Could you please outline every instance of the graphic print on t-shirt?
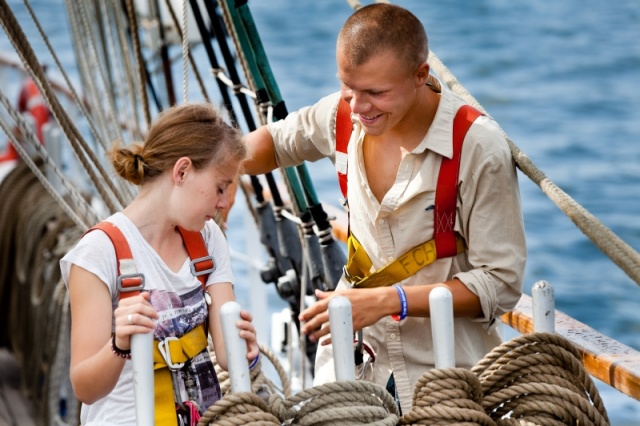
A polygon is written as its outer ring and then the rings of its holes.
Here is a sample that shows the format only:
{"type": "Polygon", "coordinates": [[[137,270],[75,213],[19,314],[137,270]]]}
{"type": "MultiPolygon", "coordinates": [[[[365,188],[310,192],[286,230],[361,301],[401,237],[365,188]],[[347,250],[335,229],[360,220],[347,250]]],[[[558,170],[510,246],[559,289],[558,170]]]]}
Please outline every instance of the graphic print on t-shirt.
{"type": "MultiPolygon", "coordinates": [[[[150,291],[150,301],[159,314],[154,335],[155,340],[162,340],[170,336],[180,337],[207,320],[207,305],[205,301],[202,288],[199,286],[181,295],[163,290],[154,289],[150,291]]],[[[182,370],[177,373],[181,393],[180,398],[184,401],[189,399],[184,383],[185,376],[190,373],[196,384],[196,395],[195,402],[199,405],[201,414],[214,403],[221,398],[221,392],[217,376],[211,362],[207,347],[202,352],[195,356],[186,366],[188,373],[182,370]]]]}

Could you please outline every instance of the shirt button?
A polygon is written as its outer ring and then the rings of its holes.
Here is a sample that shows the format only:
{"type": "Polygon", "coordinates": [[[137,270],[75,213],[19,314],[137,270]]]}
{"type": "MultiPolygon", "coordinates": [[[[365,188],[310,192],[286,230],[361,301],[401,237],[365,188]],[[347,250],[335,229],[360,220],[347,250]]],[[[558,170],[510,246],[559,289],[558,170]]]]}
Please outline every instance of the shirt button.
{"type": "Polygon", "coordinates": [[[390,261],[394,261],[396,259],[392,256],[391,256],[387,259],[390,261]]]}
{"type": "Polygon", "coordinates": [[[379,224],[382,225],[384,225],[385,221],[386,220],[382,219],[380,221],[379,219],[379,224]]]}
{"type": "Polygon", "coordinates": [[[389,336],[391,340],[395,340],[396,336],[396,334],[394,333],[390,334],[389,336]]]}

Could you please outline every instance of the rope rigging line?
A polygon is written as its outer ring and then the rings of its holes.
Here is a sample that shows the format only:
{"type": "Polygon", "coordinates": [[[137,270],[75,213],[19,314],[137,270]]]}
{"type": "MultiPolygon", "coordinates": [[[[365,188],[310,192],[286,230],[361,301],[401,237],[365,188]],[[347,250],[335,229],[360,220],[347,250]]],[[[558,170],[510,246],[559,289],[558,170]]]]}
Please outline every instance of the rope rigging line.
{"type": "Polygon", "coordinates": [[[107,116],[116,117],[117,113],[114,97],[114,92],[109,84],[104,71],[106,67],[102,65],[99,56],[97,45],[90,22],[96,22],[91,18],[89,8],[92,2],[77,2],[78,12],[82,27],[84,29],[81,40],[85,42],[80,44],[85,47],[85,54],[84,58],[88,59],[86,65],[96,71],[88,78],[85,81],[89,82],[94,92],[95,99],[106,98],[107,112],[100,108],[96,109],[102,119],[103,125],[103,129],[108,140],[112,140],[116,138],[122,138],[119,126],[110,126],[107,116]]]}
{"type": "Polygon", "coordinates": [[[134,138],[142,140],[144,132],[141,128],[139,116],[140,112],[136,98],[136,94],[141,92],[140,86],[143,84],[138,80],[139,75],[135,68],[132,58],[131,47],[127,35],[127,21],[125,12],[121,7],[119,0],[111,0],[111,8],[109,6],[110,16],[113,15],[113,21],[117,35],[118,47],[117,51],[122,59],[122,64],[123,71],[127,85],[126,91],[129,103],[128,110],[132,111],[133,115],[127,115],[133,124],[133,130],[134,138]]]}
{"type": "Polygon", "coordinates": [[[470,370],[479,377],[482,384],[483,398],[482,404],[486,412],[498,421],[510,413],[511,418],[518,418],[542,425],[552,424],[549,419],[564,422],[559,424],[591,424],[599,426],[609,425],[608,415],[594,383],[582,364],[580,351],[566,338],[554,333],[533,333],[517,337],[495,348],[470,370]]]}
{"type": "MultiPolygon", "coordinates": [[[[107,7],[107,2],[103,1],[97,0],[100,6],[100,14],[99,19],[103,24],[105,35],[105,58],[107,70],[109,75],[115,75],[115,82],[126,82],[126,84],[112,84],[110,91],[116,99],[114,103],[123,109],[123,117],[133,117],[137,115],[130,112],[132,109],[137,110],[134,104],[133,108],[127,101],[134,94],[128,89],[132,86],[131,77],[127,77],[126,66],[124,59],[116,47],[116,43],[113,32],[117,30],[117,23],[113,14],[118,11],[107,7]]],[[[124,126],[117,126],[120,121],[120,117],[116,116],[113,119],[113,126],[120,127],[122,138],[126,130],[132,139],[135,139],[136,135],[141,136],[137,122],[129,123],[124,126]]],[[[134,198],[134,190],[131,184],[122,179],[117,181],[119,186],[126,195],[126,200],[129,201],[134,198]]],[[[104,148],[106,152],[108,148],[105,144],[104,148]]]]}
{"type": "MultiPolygon", "coordinates": [[[[8,37],[47,104],[52,114],[69,140],[76,155],[91,177],[95,179],[94,169],[98,169],[102,174],[108,186],[114,191],[113,184],[110,184],[111,180],[99,163],[95,153],[88,146],[56,97],[32,48],[15,16],[5,0],[0,0],[0,21],[8,37]],[[87,157],[93,161],[91,166],[88,161],[87,157]]],[[[109,194],[100,185],[96,188],[108,207],[116,208],[112,197],[113,193],[109,194]]]]}
{"type": "MultiPolygon", "coordinates": [[[[157,25],[158,34],[160,41],[160,46],[159,51],[157,54],[160,58],[162,73],[164,77],[168,105],[177,105],[174,83],[173,82],[173,73],[171,67],[172,61],[169,55],[169,44],[162,19],[159,0],[154,0],[149,2],[149,6],[153,9],[151,14],[157,25]]],[[[204,99],[209,102],[207,95],[203,93],[204,99]]],[[[154,74],[159,71],[152,69],[151,74],[154,74]]],[[[196,74],[196,76],[200,85],[200,76],[196,74]]],[[[192,60],[191,55],[188,59],[192,60]]],[[[182,37],[180,32],[179,38],[182,37]]]]}
{"type": "MultiPolygon", "coordinates": [[[[190,62],[192,71],[197,82],[201,92],[204,100],[210,103],[211,101],[209,97],[203,80],[199,71],[197,67],[193,56],[190,50],[186,53],[188,53],[188,58],[190,62]]],[[[172,19],[174,26],[176,32],[181,40],[185,38],[181,29],[176,15],[172,5],[171,0],[165,0],[166,5],[172,19]]],[[[162,27],[161,23],[159,26],[162,27]]]]}
{"type": "Polygon", "coordinates": [[[49,155],[47,151],[38,141],[36,136],[20,114],[15,109],[10,102],[2,92],[0,92],[0,103],[2,103],[8,113],[16,122],[20,131],[24,138],[37,153],[49,169],[53,171],[55,175],[68,191],[76,205],[82,211],[82,216],[78,215],[76,212],[54,187],[50,181],[38,167],[19,141],[15,139],[14,132],[11,131],[11,127],[2,119],[0,119],[0,125],[14,147],[21,157],[27,164],[37,178],[53,198],[77,225],[88,228],[90,223],[97,221],[97,214],[91,207],[77,190],[63,174],[49,155]]]}
{"type": "Polygon", "coordinates": [[[147,128],[151,125],[151,117],[146,89],[147,82],[143,64],[144,60],[142,54],[138,32],[137,19],[133,0],[126,0],[126,9],[129,21],[129,34],[133,43],[135,57],[140,84],[139,92],[142,103],[142,107],[147,128]]]}
{"type": "Polygon", "coordinates": [[[104,140],[99,135],[92,118],[85,106],[85,102],[81,100],[75,88],[72,84],[54,49],[53,48],[50,43],[49,38],[45,33],[30,4],[29,0],[24,0],[24,3],[49,52],[54,60],[58,69],[63,77],[75,103],[82,113],[87,122],[94,139],[100,142],[104,146],[104,140]]]}
{"type": "Polygon", "coordinates": [[[490,426],[495,426],[495,422],[486,414],[482,406],[482,386],[477,376],[467,369],[459,368],[451,368],[447,369],[433,369],[424,373],[414,387],[413,408],[400,419],[399,425],[426,424],[466,424],[490,426]]]}
{"type": "Polygon", "coordinates": [[[187,103],[189,98],[188,97],[188,65],[189,49],[188,28],[187,24],[188,20],[188,0],[183,0],[182,3],[182,48],[183,77],[183,103],[187,103]]]}
{"type": "MultiPolygon", "coordinates": [[[[213,2],[206,2],[205,6],[213,30],[213,34],[216,39],[228,72],[230,81],[224,83],[231,87],[239,103],[244,116],[249,131],[255,130],[256,126],[252,110],[246,97],[247,93],[245,88],[240,79],[236,65],[236,61],[227,42],[226,32],[222,25],[221,20],[214,7],[213,2]]],[[[196,18],[202,34],[205,30],[201,19],[197,18],[201,15],[196,12],[196,18]]],[[[197,0],[190,0],[194,11],[197,11],[197,0]]],[[[217,74],[225,76],[222,69],[218,68],[217,74]]]]}
{"type": "MultiPolygon", "coordinates": [[[[98,51],[92,36],[86,37],[86,33],[93,34],[88,23],[90,19],[86,16],[88,8],[82,7],[83,2],[71,2],[67,1],[67,8],[76,58],[88,58],[88,60],[78,60],[78,70],[80,74],[82,85],[89,94],[91,99],[95,100],[107,98],[107,109],[93,104],[91,109],[93,112],[92,116],[98,124],[101,130],[99,138],[94,133],[94,139],[105,151],[107,147],[107,140],[118,137],[122,137],[119,126],[111,124],[115,121],[116,109],[114,95],[119,91],[107,84],[107,80],[104,75],[103,68],[99,63],[98,51]],[[98,89],[98,84],[101,80],[103,84],[103,90],[98,89]],[[106,117],[107,111],[110,111],[111,121],[106,117]],[[92,69],[97,72],[99,78],[94,78],[95,73],[92,69]]],[[[97,188],[106,186],[112,191],[120,206],[132,196],[131,187],[120,181],[109,179],[105,181],[104,177],[105,171],[102,179],[92,179],[92,184],[97,188]]],[[[102,21],[99,15],[97,20],[102,21]]],[[[91,122],[87,121],[90,126],[91,122]]]]}
{"type": "Polygon", "coordinates": [[[102,140],[106,142],[120,136],[118,127],[108,125],[110,121],[107,115],[113,116],[115,110],[112,91],[106,84],[103,70],[89,24],[93,19],[86,16],[88,12],[83,2],[68,2],[68,8],[75,50],[82,86],[91,100],[91,109],[101,131],[101,137],[98,142],[102,140]],[[103,98],[107,99],[107,104],[104,108],[100,105],[95,105],[103,98]]]}

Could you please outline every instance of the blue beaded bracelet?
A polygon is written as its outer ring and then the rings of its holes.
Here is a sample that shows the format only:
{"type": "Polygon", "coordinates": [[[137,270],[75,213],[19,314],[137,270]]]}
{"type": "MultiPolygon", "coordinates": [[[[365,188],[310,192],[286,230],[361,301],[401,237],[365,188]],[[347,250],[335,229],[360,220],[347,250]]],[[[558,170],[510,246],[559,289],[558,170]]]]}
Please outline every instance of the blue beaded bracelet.
{"type": "Polygon", "coordinates": [[[395,288],[399,296],[401,304],[401,311],[400,315],[392,315],[392,318],[397,321],[403,320],[407,317],[408,313],[408,306],[407,297],[405,292],[402,286],[398,285],[392,286],[395,288]]]}
{"type": "Polygon", "coordinates": [[[258,353],[258,354],[254,360],[253,360],[249,366],[250,371],[251,370],[256,366],[258,362],[260,357],[260,353],[258,353]]]}

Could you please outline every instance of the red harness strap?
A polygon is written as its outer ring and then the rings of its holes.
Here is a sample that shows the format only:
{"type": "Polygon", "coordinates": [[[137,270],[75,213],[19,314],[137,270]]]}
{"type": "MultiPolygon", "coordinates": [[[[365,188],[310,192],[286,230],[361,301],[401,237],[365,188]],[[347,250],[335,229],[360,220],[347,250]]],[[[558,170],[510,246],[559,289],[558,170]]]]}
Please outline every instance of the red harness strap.
{"type": "MultiPolygon", "coordinates": [[[[456,212],[456,206],[458,186],[457,187],[461,155],[463,142],[471,125],[483,113],[468,105],[463,105],[456,114],[453,124],[453,155],[451,159],[443,157],[439,172],[434,209],[434,237],[436,246],[437,258],[451,257],[457,254],[457,248],[454,227],[456,212]]],[[[336,118],[336,151],[346,155],[351,135],[352,127],[350,105],[343,99],[339,100],[336,118]]],[[[347,200],[347,173],[338,170],[338,177],[343,197],[347,200]]]]}
{"type": "MultiPolygon", "coordinates": [[[[140,273],[126,274],[121,273],[121,265],[127,261],[133,262],[133,256],[129,245],[123,234],[117,226],[111,222],[103,221],[90,228],[87,233],[97,229],[103,231],[109,238],[114,246],[116,256],[118,272],[117,287],[120,293],[120,299],[138,295],[144,287],[144,274],[140,273]]],[[[209,254],[203,237],[201,233],[197,231],[188,231],[180,227],[177,227],[180,233],[191,261],[190,267],[192,274],[198,278],[204,291],[208,274],[212,272],[215,268],[213,259],[209,254]]]]}
{"type": "Polygon", "coordinates": [[[458,187],[458,179],[462,147],[464,139],[470,127],[477,117],[483,114],[469,105],[463,105],[456,114],[453,125],[453,155],[451,159],[442,157],[435,197],[434,213],[434,236],[438,258],[450,257],[457,254],[457,249],[454,228],[458,187]]]}
{"type": "MultiPolygon", "coordinates": [[[[352,131],[351,110],[350,105],[345,100],[341,98],[338,105],[336,120],[336,151],[347,155],[348,146],[352,131]]],[[[347,178],[346,169],[344,174],[339,169],[338,174],[339,185],[345,200],[347,199],[347,178]]]]}
{"type": "Polygon", "coordinates": [[[199,231],[190,231],[183,229],[185,228],[177,227],[180,233],[191,261],[190,267],[192,274],[200,280],[204,291],[207,276],[215,270],[215,265],[212,257],[209,254],[204,239],[199,231]]]}

